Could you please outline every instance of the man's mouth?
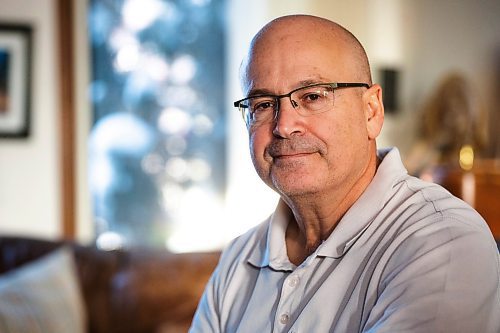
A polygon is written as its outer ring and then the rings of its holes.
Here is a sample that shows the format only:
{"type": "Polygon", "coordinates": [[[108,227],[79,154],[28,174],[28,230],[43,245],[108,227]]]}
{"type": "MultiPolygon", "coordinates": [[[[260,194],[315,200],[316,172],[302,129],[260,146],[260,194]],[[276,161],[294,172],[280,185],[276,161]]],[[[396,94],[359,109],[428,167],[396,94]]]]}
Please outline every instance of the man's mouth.
{"type": "Polygon", "coordinates": [[[283,161],[288,160],[305,158],[317,153],[321,154],[322,150],[320,145],[315,143],[310,140],[306,140],[301,138],[301,139],[290,140],[284,141],[273,141],[266,149],[266,153],[264,153],[276,161],[279,160],[283,161]]]}
{"type": "Polygon", "coordinates": [[[299,152],[295,153],[292,153],[278,154],[272,157],[275,159],[287,159],[305,157],[310,155],[314,152],[299,152]]]}

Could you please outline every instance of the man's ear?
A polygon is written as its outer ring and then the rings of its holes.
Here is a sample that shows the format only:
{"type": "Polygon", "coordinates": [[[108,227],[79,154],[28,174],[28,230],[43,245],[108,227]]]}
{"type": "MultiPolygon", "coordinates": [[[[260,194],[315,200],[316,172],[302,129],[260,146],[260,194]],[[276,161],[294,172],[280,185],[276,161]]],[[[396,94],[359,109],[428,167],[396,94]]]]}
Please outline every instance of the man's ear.
{"type": "Polygon", "coordinates": [[[365,117],[369,139],[375,140],[378,135],[380,134],[384,120],[384,107],[382,97],[382,89],[380,85],[374,84],[364,92],[363,97],[363,103],[365,110],[365,117]]]}

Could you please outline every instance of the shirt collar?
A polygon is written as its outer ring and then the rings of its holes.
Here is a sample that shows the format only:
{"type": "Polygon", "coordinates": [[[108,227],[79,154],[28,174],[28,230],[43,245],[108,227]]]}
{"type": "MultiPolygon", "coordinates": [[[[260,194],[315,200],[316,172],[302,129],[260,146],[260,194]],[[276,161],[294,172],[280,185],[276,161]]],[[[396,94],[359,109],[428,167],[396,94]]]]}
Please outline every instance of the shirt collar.
{"type": "Polygon", "coordinates": [[[262,268],[268,266],[276,270],[293,270],[296,266],[289,261],[286,250],[285,236],[288,223],[287,213],[288,209],[287,205],[280,199],[278,205],[274,213],[270,216],[266,222],[267,228],[267,232],[266,237],[261,239],[258,248],[249,255],[248,262],[256,267],[262,268]]]}
{"type": "MultiPolygon", "coordinates": [[[[342,257],[368,227],[390,196],[390,190],[402,177],[406,176],[407,172],[403,165],[397,147],[377,151],[377,155],[381,162],[373,179],[360,197],[346,213],[332,233],[319,247],[314,255],[336,258],[342,257]]],[[[286,251],[285,235],[288,222],[287,215],[288,208],[281,199],[275,211],[266,222],[267,228],[266,237],[261,239],[258,248],[249,255],[248,262],[256,267],[262,268],[268,266],[276,270],[293,270],[296,266],[289,261],[286,251]]]]}
{"type": "Polygon", "coordinates": [[[400,179],[406,176],[407,172],[401,161],[400,155],[397,148],[389,148],[391,149],[378,150],[377,155],[381,162],[373,179],[363,193],[344,215],[327,240],[325,240],[316,253],[320,256],[339,258],[344,255],[347,251],[363,233],[381,210],[391,194],[391,190],[400,179]]]}

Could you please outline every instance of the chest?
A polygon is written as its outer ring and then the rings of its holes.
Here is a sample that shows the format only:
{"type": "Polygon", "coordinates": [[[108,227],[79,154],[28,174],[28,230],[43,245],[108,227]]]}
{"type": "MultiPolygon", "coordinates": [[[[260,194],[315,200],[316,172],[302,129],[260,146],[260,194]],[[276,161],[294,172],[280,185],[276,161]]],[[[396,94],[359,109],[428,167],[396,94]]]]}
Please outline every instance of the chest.
{"type": "Polygon", "coordinates": [[[223,320],[223,327],[228,332],[359,332],[377,298],[377,290],[380,280],[376,265],[372,264],[372,255],[359,257],[355,254],[338,259],[317,257],[307,265],[300,266],[292,272],[277,271],[268,267],[262,268],[246,267],[247,272],[241,275],[240,281],[233,280],[226,295],[233,299],[225,299],[223,304],[231,304],[231,309],[223,309],[222,313],[229,314],[223,320]]]}

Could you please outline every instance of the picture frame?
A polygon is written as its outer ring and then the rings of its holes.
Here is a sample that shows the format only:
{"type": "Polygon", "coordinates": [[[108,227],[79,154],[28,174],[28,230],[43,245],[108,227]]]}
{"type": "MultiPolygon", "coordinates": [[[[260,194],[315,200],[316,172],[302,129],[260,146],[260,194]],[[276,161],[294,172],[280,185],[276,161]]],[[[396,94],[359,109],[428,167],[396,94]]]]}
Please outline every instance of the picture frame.
{"type": "Polygon", "coordinates": [[[30,130],[31,87],[32,29],[30,25],[24,24],[0,23],[0,138],[25,138],[29,136],[30,130]]]}

